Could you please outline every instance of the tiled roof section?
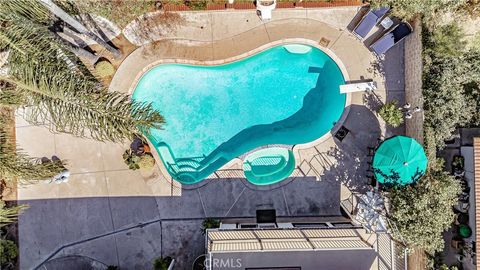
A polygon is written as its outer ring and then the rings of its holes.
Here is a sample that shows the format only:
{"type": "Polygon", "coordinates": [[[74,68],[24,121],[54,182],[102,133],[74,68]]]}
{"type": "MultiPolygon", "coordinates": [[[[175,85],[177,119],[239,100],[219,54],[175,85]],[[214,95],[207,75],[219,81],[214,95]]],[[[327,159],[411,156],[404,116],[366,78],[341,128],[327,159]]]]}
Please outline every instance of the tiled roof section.
{"type": "Polygon", "coordinates": [[[302,240],[281,240],[283,241],[275,240],[274,241],[270,240],[264,241],[262,242],[263,250],[305,250],[312,249],[312,247],[308,241],[304,239],[300,239],[302,240]]]}
{"type": "Polygon", "coordinates": [[[315,229],[311,230],[309,229],[305,229],[307,230],[303,230],[304,233],[307,237],[312,238],[329,238],[340,237],[338,238],[345,237],[358,237],[358,235],[355,230],[335,229],[331,229],[325,230],[315,229]]]}
{"type": "MultiPolygon", "coordinates": [[[[475,215],[476,225],[477,231],[479,227],[480,229],[480,137],[475,137],[473,141],[474,141],[474,175],[475,179],[474,183],[475,189],[474,187],[475,193],[475,215]]],[[[476,233],[476,243],[479,243],[480,239],[480,235],[478,231],[476,233]]],[[[480,256],[476,256],[476,266],[480,265],[480,256]]]]}
{"type": "Polygon", "coordinates": [[[369,244],[362,239],[355,229],[266,229],[260,230],[256,229],[250,230],[213,230],[207,232],[208,244],[208,252],[257,251],[273,251],[296,250],[333,249],[356,249],[373,248],[369,244]]]}
{"type": "Polygon", "coordinates": [[[320,241],[316,240],[310,242],[314,245],[315,249],[342,249],[363,248],[369,248],[369,246],[363,241],[358,239],[354,240],[353,239],[351,240],[331,240],[327,241],[323,240],[320,241]]]}
{"type": "Polygon", "coordinates": [[[254,230],[255,234],[261,239],[293,239],[304,238],[304,237],[301,232],[302,231],[296,230],[254,230]]]}
{"type": "Polygon", "coordinates": [[[236,240],[231,240],[233,241],[214,241],[213,244],[209,244],[209,251],[240,251],[261,250],[261,246],[259,242],[255,240],[244,240],[240,241],[236,240]]]}
{"type": "Polygon", "coordinates": [[[232,230],[230,231],[212,231],[208,233],[208,235],[209,239],[213,241],[218,240],[242,240],[255,239],[257,238],[253,232],[254,231],[242,230],[232,230]]]}

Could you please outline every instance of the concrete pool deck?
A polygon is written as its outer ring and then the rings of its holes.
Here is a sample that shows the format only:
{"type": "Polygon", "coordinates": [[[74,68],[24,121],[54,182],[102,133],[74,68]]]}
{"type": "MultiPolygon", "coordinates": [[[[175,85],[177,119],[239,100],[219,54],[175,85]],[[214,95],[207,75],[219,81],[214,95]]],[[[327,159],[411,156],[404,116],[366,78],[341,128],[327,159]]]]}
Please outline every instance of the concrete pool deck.
{"type": "Polygon", "coordinates": [[[68,161],[68,167],[72,173],[69,182],[59,185],[46,183],[19,187],[17,199],[31,206],[19,219],[20,251],[20,269],[30,269],[50,259],[72,254],[91,257],[104,263],[117,265],[125,269],[150,269],[152,259],[159,256],[174,255],[179,261],[179,269],[187,269],[195,257],[203,252],[203,237],[199,230],[203,217],[253,217],[257,208],[275,208],[280,216],[291,217],[309,215],[329,216],[338,214],[340,199],[348,195],[346,190],[359,191],[368,188],[365,176],[367,146],[374,146],[381,135],[403,132],[400,130],[388,131],[374,111],[379,102],[395,98],[403,103],[403,44],[397,46],[388,53],[380,73],[375,67],[375,59],[362,43],[352,37],[346,29],[359,8],[341,8],[278,10],[274,12],[272,21],[265,24],[259,20],[254,11],[197,12],[189,15],[187,22],[166,35],[155,46],[147,45],[132,53],[118,71],[110,89],[128,92],[140,71],[153,61],[164,58],[197,59],[224,59],[231,55],[237,55],[267,43],[290,38],[302,38],[327,43],[326,48],[336,55],[346,67],[351,80],[374,79],[380,88],[375,95],[353,94],[349,114],[344,123],[351,133],[341,142],[331,137],[321,143],[299,151],[301,161],[290,179],[275,187],[256,188],[244,180],[240,169],[235,165],[216,174],[221,180],[209,179],[196,186],[182,188],[178,183],[173,182],[157,167],[153,173],[130,171],[123,162],[122,154],[129,144],[103,143],[62,134],[53,134],[44,127],[28,125],[18,114],[16,127],[18,144],[30,154],[39,157],[56,155],[68,161]]]}

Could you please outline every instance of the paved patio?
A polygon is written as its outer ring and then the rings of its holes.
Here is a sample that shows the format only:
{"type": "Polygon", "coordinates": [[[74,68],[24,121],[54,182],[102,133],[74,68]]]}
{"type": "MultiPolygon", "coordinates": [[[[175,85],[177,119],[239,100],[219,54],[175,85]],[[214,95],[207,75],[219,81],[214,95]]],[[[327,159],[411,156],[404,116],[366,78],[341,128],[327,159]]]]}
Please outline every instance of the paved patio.
{"type": "Polygon", "coordinates": [[[222,179],[209,179],[196,186],[183,186],[171,180],[159,167],[149,174],[128,170],[122,159],[122,154],[128,145],[97,142],[64,134],[53,134],[43,127],[28,125],[21,117],[21,111],[16,119],[18,144],[30,154],[38,157],[55,155],[67,160],[72,175],[68,183],[58,184],[43,183],[19,188],[18,199],[29,204],[30,208],[20,217],[19,224],[21,269],[31,269],[50,259],[70,255],[87,256],[107,264],[119,265],[123,269],[149,269],[154,257],[172,255],[178,260],[178,269],[188,269],[196,256],[204,252],[204,238],[200,231],[201,223],[205,217],[254,217],[257,208],[276,208],[278,216],[335,216],[340,214],[340,199],[348,196],[349,191],[361,191],[368,188],[365,176],[367,146],[375,146],[378,138],[387,134],[403,133],[403,129],[386,130],[384,123],[377,118],[375,111],[379,103],[395,98],[403,102],[403,45],[396,46],[388,54],[379,73],[374,67],[374,58],[361,42],[352,37],[346,29],[357,12],[357,8],[331,8],[333,9],[283,10],[275,11],[272,21],[265,24],[259,21],[253,11],[199,12],[189,17],[188,22],[161,36],[162,40],[155,46],[147,45],[133,52],[120,68],[111,85],[112,89],[128,92],[144,67],[162,58],[175,58],[197,60],[209,60],[222,59],[243,53],[262,45],[287,38],[301,38],[318,41],[323,37],[330,41],[325,49],[330,51],[342,61],[351,80],[374,78],[380,87],[376,95],[353,94],[348,116],[343,124],[352,132],[341,142],[330,138],[319,144],[299,151],[301,161],[293,177],[277,185],[269,187],[256,187],[241,178],[241,172],[233,168],[219,173],[222,179]]]}

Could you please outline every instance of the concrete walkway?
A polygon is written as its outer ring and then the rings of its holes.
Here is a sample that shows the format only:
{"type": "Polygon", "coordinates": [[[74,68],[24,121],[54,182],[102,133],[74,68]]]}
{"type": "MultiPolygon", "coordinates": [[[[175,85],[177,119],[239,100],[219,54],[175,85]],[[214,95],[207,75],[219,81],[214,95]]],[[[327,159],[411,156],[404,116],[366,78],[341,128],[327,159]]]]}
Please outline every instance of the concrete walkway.
{"type": "Polygon", "coordinates": [[[128,92],[145,67],[156,61],[167,58],[198,60],[223,59],[249,51],[264,44],[288,38],[302,38],[325,44],[325,49],[336,55],[345,66],[351,80],[373,78],[379,84],[379,91],[374,95],[353,94],[348,116],[343,124],[352,132],[341,142],[331,137],[322,143],[300,151],[301,161],[293,177],[276,186],[259,188],[247,183],[236,168],[218,173],[222,179],[204,181],[199,185],[182,187],[173,181],[158,168],[148,174],[128,170],[122,161],[122,153],[128,146],[76,138],[63,134],[53,134],[43,127],[29,125],[22,120],[20,111],[17,123],[17,138],[20,145],[30,154],[41,157],[55,155],[70,162],[68,167],[73,173],[68,183],[58,185],[45,183],[19,188],[18,199],[29,204],[30,208],[20,217],[19,224],[21,269],[31,269],[50,259],[70,255],[87,256],[106,264],[118,265],[123,269],[149,269],[154,257],[172,255],[179,261],[178,269],[188,269],[196,256],[203,254],[204,238],[200,232],[201,222],[206,217],[253,217],[257,208],[275,208],[279,216],[339,216],[339,202],[350,190],[359,192],[368,188],[365,176],[367,146],[375,146],[378,138],[387,133],[399,133],[403,130],[386,130],[382,121],[377,118],[375,111],[379,103],[392,98],[403,99],[403,45],[397,46],[389,52],[379,72],[373,57],[363,44],[351,36],[346,29],[357,12],[356,8],[332,8],[334,9],[283,10],[275,11],[273,20],[266,24],[259,22],[253,11],[201,12],[182,14],[188,21],[170,32],[170,39],[162,33],[162,40],[155,45],[146,45],[133,52],[120,67],[111,85],[112,89],[128,92]]]}

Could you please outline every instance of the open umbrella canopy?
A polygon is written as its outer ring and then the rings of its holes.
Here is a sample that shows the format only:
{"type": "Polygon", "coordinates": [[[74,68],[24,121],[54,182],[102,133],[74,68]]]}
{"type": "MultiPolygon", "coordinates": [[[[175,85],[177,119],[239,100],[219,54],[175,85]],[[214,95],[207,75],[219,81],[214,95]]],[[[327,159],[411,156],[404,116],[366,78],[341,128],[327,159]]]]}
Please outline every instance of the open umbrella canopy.
{"type": "Polygon", "coordinates": [[[428,161],[423,148],[417,141],[412,138],[403,136],[396,136],[386,140],[378,147],[373,160],[373,167],[376,178],[380,183],[389,184],[396,184],[405,185],[410,184],[418,180],[425,172],[428,161]]]}

